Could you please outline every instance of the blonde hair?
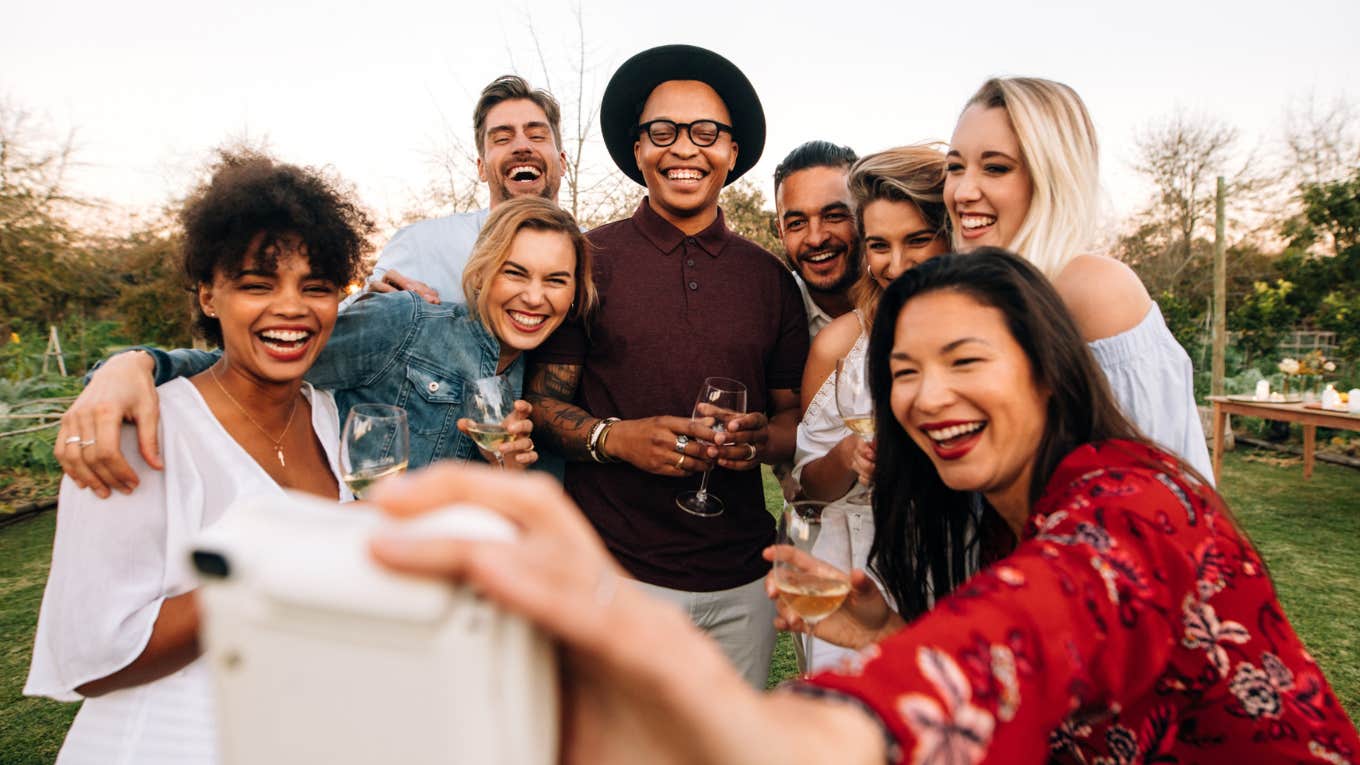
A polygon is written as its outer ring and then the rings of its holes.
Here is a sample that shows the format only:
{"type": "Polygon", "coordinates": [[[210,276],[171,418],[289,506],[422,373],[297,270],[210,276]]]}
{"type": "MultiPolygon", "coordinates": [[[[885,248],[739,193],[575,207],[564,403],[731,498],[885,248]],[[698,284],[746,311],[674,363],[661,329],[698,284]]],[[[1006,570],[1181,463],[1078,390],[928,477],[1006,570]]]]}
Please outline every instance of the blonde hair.
{"type": "Polygon", "coordinates": [[[515,236],[523,229],[558,232],[568,237],[576,256],[574,272],[575,292],[570,318],[591,315],[598,302],[598,294],[593,280],[591,248],[574,218],[551,201],[538,197],[516,197],[500,203],[491,213],[479,234],[463,273],[462,285],[470,314],[482,322],[489,332],[495,333],[487,319],[490,311],[490,292],[484,288],[508,259],[515,236]]]}
{"type": "Polygon", "coordinates": [[[1010,77],[989,79],[968,102],[964,110],[975,105],[1006,110],[1031,178],[1032,194],[1028,213],[1012,240],[1003,246],[1029,261],[1050,278],[1055,278],[1072,259],[1094,245],[1100,206],[1098,145],[1093,125],[1083,102],[1073,89],[1063,83],[1037,78],[1010,77]]]}
{"type": "Polygon", "coordinates": [[[850,288],[849,295],[854,308],[858,311],[866,327],[872,325],[883,289],[869,272],[864,246],[863,210],[871,202],[881,200],[906,202],[914,205],[927,225],[942,236],[949,237],[949,218],[943,195],[946,172],[946,159],[940,143],[923,143],[889,149],[863,157],[851,166],[848,181],[860,240],[858,256],[865,261],[859,278],[850,288]]]}

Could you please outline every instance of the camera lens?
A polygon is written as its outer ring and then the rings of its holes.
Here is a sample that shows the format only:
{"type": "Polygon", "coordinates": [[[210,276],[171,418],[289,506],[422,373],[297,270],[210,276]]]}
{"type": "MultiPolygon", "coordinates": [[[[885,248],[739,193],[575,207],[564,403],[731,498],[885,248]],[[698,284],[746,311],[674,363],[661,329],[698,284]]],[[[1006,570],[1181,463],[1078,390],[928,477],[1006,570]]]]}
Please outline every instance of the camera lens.
{"type": "Polygon", "coordinates": [[[219,578],[227,578],[230,574],[230,567],[225,556],[216,552],[204,550],[195,550],[192,554],[192,559],[196,569],[203,575],[219,578]]]}

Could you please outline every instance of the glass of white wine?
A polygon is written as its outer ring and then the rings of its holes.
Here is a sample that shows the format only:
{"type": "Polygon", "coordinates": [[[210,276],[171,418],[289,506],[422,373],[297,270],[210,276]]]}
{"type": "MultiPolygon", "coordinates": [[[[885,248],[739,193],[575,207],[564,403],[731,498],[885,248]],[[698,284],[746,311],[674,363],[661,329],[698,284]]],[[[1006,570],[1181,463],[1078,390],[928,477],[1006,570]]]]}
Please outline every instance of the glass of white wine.
{"type": "MultiPolygon", "coordinates": [[[[777,544],[791,546],[800,554],[793,556],[777,556],[773,566],[773,578],[781,603],[796,613],[811,628],[837,610],[850,592],[851,587],[849,575],[852,565],[846,516],[843,512],[827,511],[828,503],[808,500],[785,501],[779,524],[777,544]],[[817,544],[823,537],[827,543],[817,544]]],[[[804,674],[812,667],[813,638],[810,628],[804,643],[804,674]]]]}
{"type": "MultiPolygon", "coordinates": [[[[747,389],[743,383],[729,378],[717,377],[707,377],[703,385],[692,413],[692,420],[703,427],[711,429],[716,433],[724,432],[728,421],[746,413],[747,389]]],[[[721,499],[709,493],[707,489],[711,471],[704,471],[699,490],[687,490],[678,494],[676,500],[679,507],[691,514],[701,516],[714,516],[722,514],[725,508],[721,499]]],[[[713,445],[712,441],[696,439],[705,446],[713,445]]]]}
{"type": "Polygon", "coordinates": [[[404,473],[409,463],[409,429],[405,410],[399,407],[382,404],[357,404],[350,409],[346,418],[341,441],[340,460],[342,478],[356,498],[363,499],[371,484],[383,478],[404,473]]]}
{"type": "MultiPolygon", "coordinates": [[[[872,442],[875,435],[875,423],[872,402],[868,385],[866,365],[863,359],[855,361],[845,358],[837,361],[834,381],[837,410],[847,428],[866,442],[872,442]]],[[[869,491],[853,491],[847,501],[857,504],[867,504],[871,501],[869,491]]]]}
{"type": "Polygon", "coordinates": [[[470,419],[469,434],[480,448],[493,455],[500,467],[505,468],[503,454],[498,447],[515,440],[516,436],[505,428],[504,422],[514,411],[515,395],[507,378],[503,374],[465,381],[463,392],[463,415],[470,419]]]}

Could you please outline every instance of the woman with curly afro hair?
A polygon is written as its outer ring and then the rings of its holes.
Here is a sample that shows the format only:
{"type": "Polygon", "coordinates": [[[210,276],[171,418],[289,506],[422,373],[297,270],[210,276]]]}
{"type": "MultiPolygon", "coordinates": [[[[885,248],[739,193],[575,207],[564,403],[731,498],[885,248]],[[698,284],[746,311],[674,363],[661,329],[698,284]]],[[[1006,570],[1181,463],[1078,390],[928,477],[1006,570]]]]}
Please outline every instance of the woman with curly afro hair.
{"type": "Polygon", "coordinates": [[[199,656],[194,584],[182,551],[200,530],[216,522],[238,497],[301,491],[337,500],[349,498],[337,475],[338,411],[332,395],[303,381],[335,326],[343,286],[356,278],[373,225],[338,186],[314,170],[278,163],[255,153],[224,154],[210,180],[193,193],[182,213],[184,270],[196,287],[199,328],[223,353],[205,372],[160,386],[158,404],[164,470],[138,459],[132,426],[100,445],[93,432],[67,437],[71,449],[121,446],[132,457],[140,491],[101,501],[68,479],[62,486],[51,572],[42,607],[26,693],[70,701],[85,699],[62,748],[58,762],[211,763],[216,759],[209,670],[199,656]]]}

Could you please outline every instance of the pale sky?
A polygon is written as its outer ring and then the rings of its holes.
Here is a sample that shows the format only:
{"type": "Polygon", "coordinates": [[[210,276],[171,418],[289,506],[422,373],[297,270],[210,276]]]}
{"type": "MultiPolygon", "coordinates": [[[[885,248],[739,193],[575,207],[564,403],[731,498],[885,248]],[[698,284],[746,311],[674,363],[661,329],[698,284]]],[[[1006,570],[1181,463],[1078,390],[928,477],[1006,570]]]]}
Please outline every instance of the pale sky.
{"type": "MultiPolygon", "coordinates": [[[[565,59],[576,43],[570,3],[360,2],[353,0],[238,0],[220,5],[167,0],[7,2],[0,54],[0,97],[33,113],[56,134],[75,129],[81,166],[72,177],[72,190],[110,202],[110,217],[159,205],[184,191],[212,148],[232,137],[265,138],[277,157],[294,163],[331,166],[357,187],[362,199],[380,215],[395,215],[435,174],[429,158],[450,128],[469,137],[472,106],[479,88],[499,74],[514,70],[540,85],[544,79],[524,19],[532,17],[560,99],[573,78],[565,59]]],[[[770,128],[763,158],[751,173],[770,197],[772,169],[787,151],[805,139],[824,138],[853,146],[860,154],[926,139],[947,140],[962,104],[988,75],[1037,75],[1070,83],[1086,100],[1103,143],[1103,177],[1116,213],[1131,212],[1147,192],[1129,168],[1136,131],[1178,109],[1222,119],[1242,131],[1242,148],[1277,155],[1286,107],[1311,96],[1323,104],[1341,96],[1360,106],[1360,4],[1353,0],[1073,2],[1023,0],[930,4],[916,2],[654,3],[582,0],[594,106],[616,65],[645,47],[681,41],[714,49],[741,66],[761,94],[770,128]]],[[[602,145],[588,149],[587,163],[610,166],[602,145]]]]}

